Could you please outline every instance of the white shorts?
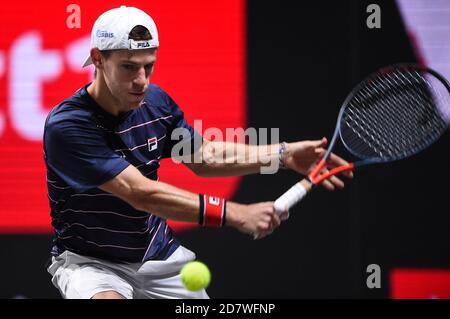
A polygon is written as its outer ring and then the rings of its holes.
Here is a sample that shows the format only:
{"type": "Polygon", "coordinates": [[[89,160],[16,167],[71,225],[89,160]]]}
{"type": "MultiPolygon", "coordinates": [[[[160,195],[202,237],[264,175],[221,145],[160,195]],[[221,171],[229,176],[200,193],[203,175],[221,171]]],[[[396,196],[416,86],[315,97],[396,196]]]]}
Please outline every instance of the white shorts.
{"type": "Polygon", "coordinates": [[[193,298],[200,299],[209,299],[205,289],[195,292],[189,291],[183,286],[180,275],[180,269],[186,263],[195,259],[195,254],[181,245],[167,260],[147,261],[143,263],[115,263],[97,258],[79,255],[69,251],[64,252],[58,256],[52,258],[52,263],[47,270],[52,276],[52,282],[59,290],[63,298],[72,299],[89,299],[99,292],[114,291],[129,299],[148,299],[167,298],[171,299],[180,298],[189,299],[193,298]]]}

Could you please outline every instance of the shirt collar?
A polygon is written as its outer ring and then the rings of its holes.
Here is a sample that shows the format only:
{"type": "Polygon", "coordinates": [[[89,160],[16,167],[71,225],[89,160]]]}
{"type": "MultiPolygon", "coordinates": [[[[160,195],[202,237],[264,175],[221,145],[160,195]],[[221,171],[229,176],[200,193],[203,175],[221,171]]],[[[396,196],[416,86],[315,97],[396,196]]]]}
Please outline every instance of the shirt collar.
{"type": "Polygon", "coordinates": [[[88,86],[92,83],[89,83],[82,88],[80,93],[85,99],[88,105],[94,112],[95,117],[107,128],[113,129],[125,121],[134,110],[129,111],[116,116],[108,112],[99,105],[92,97],[87,90],[88,86]]]}

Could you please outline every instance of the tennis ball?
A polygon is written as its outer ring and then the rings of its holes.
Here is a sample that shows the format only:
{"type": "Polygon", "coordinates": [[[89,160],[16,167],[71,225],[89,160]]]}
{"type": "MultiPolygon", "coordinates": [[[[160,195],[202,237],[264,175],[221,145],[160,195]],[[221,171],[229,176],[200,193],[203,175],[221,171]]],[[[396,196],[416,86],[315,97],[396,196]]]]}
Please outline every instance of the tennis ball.
{"type": "Polygon", "coordinates": [[[191,261],[184,265],[181,270],[181,278],[183,283],[187,290],[193,291],[197,291],[201,289],[206,288],[209,284],[211,279],[211,275],[210,271],[207,266],[203,263],[199,261],[191,261]]]}

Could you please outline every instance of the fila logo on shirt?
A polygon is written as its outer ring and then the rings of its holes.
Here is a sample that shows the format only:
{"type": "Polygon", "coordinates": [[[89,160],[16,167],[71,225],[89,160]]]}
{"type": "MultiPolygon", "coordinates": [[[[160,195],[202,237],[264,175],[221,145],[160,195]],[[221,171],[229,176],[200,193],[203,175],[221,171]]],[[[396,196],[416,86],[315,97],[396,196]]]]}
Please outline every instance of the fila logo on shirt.
{"type": "Polygon", "coordinates": [[[209,204],[216,206],[219,206],[220,204],[220,198],[218,197],[214,197],[210,196],[209,199],[209,204]]]}
{"type": "Polygon", "coordinates": [[[150,152],[156,150],[158,147],[158,142],[157,137],[151,137],[153,138],[148,138],[147,142],[148,146],[149,153],[150,152]]]}

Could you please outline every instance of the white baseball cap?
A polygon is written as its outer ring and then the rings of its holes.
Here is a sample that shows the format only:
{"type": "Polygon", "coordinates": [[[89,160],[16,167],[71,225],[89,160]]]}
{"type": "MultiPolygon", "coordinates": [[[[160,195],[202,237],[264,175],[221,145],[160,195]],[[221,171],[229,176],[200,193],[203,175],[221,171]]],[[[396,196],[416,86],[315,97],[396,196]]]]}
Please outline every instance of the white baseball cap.
{"type": "MultiPolygon", "coordinates": [[[[159,46],[158,34],[156,26],[152,18],[146,13],[138,8],[122,6],[120,8],[116,8],[105,12],[98,17],[94,24],[91,35],[91,48],[97,48],[102,50],[130,49],[128,50],[156,48],[159,46]],[[151,40],[141,40],[137,41],[129,38],[129,33],[134,27],[140,25],[148,29],[151,36],[151,40]]],[[[82,66],[84,67],[93,63],[89,54],[82,66]]]]}

